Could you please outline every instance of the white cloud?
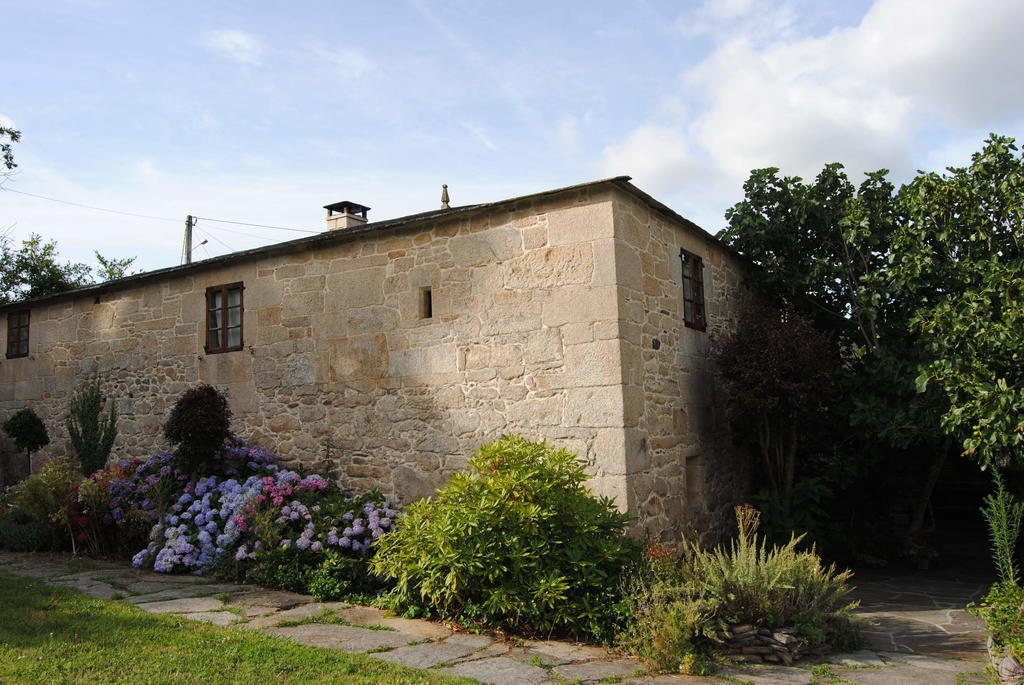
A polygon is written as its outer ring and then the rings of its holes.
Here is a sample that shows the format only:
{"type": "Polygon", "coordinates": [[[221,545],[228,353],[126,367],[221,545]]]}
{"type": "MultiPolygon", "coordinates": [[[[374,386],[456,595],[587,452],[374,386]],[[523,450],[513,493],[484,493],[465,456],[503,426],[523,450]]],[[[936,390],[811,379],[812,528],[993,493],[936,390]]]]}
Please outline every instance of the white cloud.
{"type": "Polygon", "coordinates": [[[225,29],[206,32],[202,38],[203,44],[208,48],[237,63],[257,66],[260,65],[264,49],[262,41],[255,35],[236,29],[225,29]]]}
{"type": "Polygon", "coordinates": [[[580,145],[579,134],[576,117],[572,115],[565,115],[559,121],[556,128],[555,135],[557,142],[564,154],[572,156],[579,154],[580,150],[580,145]]]}
{"type": "MultiPolygon", "coordinates": [[[[654,123],[665,115],[654,111],[649,122],[640,124],[604,152],[604,161],[662,191],[678,190],[686,178],[679,169],[699,169],[692,160],[706,159],[705,173],[737,188],[752,168],[780,165],[785,173],[813,176],[828,161],[843,161],[852,175],[884,166],[903,173],[913,172],[914,138],[939,129],[993,127],[1016,120],[1024,104],[1024,90],[1015,86],[1024,80],[1024,52],[1016,48],[1018,28],[1024,21],[1024,4],[1016,0],[993,0],[982,7],[964,0],[943,0],[930,3],[925,12],[917,0],[877,0],[857,25],[810,37],[776,36],[765,43],[761,29],[741,27],[719,33],[729,35],[705,60],[683,74],[680,92],[668,95],[702,103],[687,126],[667,129],[654,123]]],[[[749,7],[742,2],[718,12],[717,20],[707,5],[702,11],[710,25],[749,7]]]]}
{"type": "Polygon", "coordinates": [[[314,45],[309,48],[314,55],[330,64],[341,78],[348,80],[358,78],[370,72],[375,68],[375,64],[362,50],[352,47],[329,47],[321,45],[314,45]]]}
{"type": "Polygon", "coordinates": [[[486,133],[480,125],[468,122],[463,122],[462,127],[478,141],[490,150],[495,152],[499,151],[499,148],[486,133]]]}
{"type": "Polygon", "coordinates": [[[604,176],[631,175],[638,185],[655,194],[667,192],[693,181],[701,175],[703,164],[692,152],[685,133],[677,129],[654,124],[646,124],[631,131],[624,140],[605,149],[602,170],[604,176]]]}

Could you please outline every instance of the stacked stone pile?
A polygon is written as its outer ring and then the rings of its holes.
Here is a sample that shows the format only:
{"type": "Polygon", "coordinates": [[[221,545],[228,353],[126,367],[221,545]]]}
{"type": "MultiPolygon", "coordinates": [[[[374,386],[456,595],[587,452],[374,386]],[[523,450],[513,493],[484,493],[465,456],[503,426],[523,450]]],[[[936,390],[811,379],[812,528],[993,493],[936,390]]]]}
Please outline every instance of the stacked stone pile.
{"type": "Polygon", "coordinates": [[[786,627],[773,630],[748,624],[734,624],[717,632],[717,637],[725,647],[728,658],[734,661],[753,663],[781,663],[787,666],[806,656],[820,656],[830,651],[827,642],[813,646],[795,627],[786,627]]]}

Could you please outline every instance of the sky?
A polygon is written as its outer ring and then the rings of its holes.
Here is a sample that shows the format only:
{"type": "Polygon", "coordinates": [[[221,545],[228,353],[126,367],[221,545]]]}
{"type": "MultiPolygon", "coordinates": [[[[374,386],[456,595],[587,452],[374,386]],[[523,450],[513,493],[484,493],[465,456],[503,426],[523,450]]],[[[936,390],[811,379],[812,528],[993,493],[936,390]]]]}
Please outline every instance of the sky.
{"type": "Polygon", "coordinates": [[[1024,140],[1024,51],[1019,47],[1024,5],[1020,0],[664,0],[513,1],[447,0],[231,2],[211,0],[159,3],[106,0],[0,1],[4,30],[4,83],[0,92],[0,124],[23,132],[13,151],[19,167],[0,186],[0,226],[16,243],[34,233],[57,242],[62,259],[94,263],[94,249],[109,257],[136,257],[135,269],[147,270],[180,264],[185,215],[197,215],[194,260],[294,238],[325,229],[323,205],[347,199],[369,206],[371,222],[439,208],[441,183],[448,184],[453,206],[493,201],[617,175],[631,175],[635,184],[712,233],[724,228],[724,211],[743,197],[742,185],[752,169],[770,166],[810,179],[828,162],[842,162],[856,183],[864,172],[886,167],[896,182],[907,182],[916,171],[967,165],[990,131],[1024,140]],[[291,228],[297,232],[222,223],[213,219],[291,228]]]}

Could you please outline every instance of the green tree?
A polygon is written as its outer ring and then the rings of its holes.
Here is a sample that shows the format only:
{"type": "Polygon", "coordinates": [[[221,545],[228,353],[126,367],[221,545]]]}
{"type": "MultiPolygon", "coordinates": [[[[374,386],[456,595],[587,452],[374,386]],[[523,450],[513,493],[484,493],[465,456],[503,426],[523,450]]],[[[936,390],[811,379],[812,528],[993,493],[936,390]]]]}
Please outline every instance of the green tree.
{"type": "Polygon", "coordinates": [[[38,234],[31,234],[29,238],[23,242],[20,250],[14,252],[6,242],[0,249],[0,297],[6,302],[49,295],[91,284],[91,270],[87,265],[79,263],[60,264],[55,241],[45,241],[38,234]]]}
{"type": "Polygon", "coordinates": [[[838,360],[828,335],[818,330],[791,305],[778,309],[760,302],[750,302],[741,313],[735,330],[718,342],[714,355],[716,369],[729,395],[729,413],[739,435],[746,435],[756,447],[766,479],[772,509],[783,526],[792,522],[793,493],[801,450],[806,448],[801,443],[829,394],[838,360]]]}
{"type": "MultiPolygon", "coordinates": [[[[918,303],[917,292],[892,287],[891,243],[900,218],[895,189],[884,170],[868,173],[858,188],[851,183],[840,164],[828,164],[811,183],[797,177],[781,177],[775,168],[754,170],[744,186],[745,198],[726,212],[728,227],[718,235],[759,266],[748,275],[754,290],[792,304],[819,329],[830,332],[844,356],[835,379],[839,391],[826,430],[804,441],[805,449],[818,448],[817,471],[805,475],[818,476],[830,470],[833,485],[850,489],[882,467],[892,473],[894,465],[905,465],[912,483],[894,490],[908,501],[911,515],[906,537],[919,538],[932,492],[949,450],[937,425],[947,403],[941,392],[916,393],[917,367],[926,360],[919,333],[908,326],[918,303]]],[[[866,504],[855,496],[852,508],[839,496],[831,501],[849,511],[866,504]]]]}
{"type": "Polygon", "coordinates": [[[901,190],[899,199],[902,217],[893,245],[893,287],[919,297],[919,304],[910,321],[911,328],[926,338],[928,359],[919,367],[918,388],[938,387],[949,401],[941,420],[943,429],[961,441],[964,451],[984,466],[1024,462],[1024,244],[1024,162],[1013,139],[992,134],[967,168],[950,168],[946,174],[922,173],[901,190]]]}
{"type": "Polygon", "coordinates": [[[99,252],[95,252],[99,267],[95,269],[83,263],[60,261],[56,241],[47,241],[37,234],[31,234],[29,238],[23,241],[20,250],[13,249],[8,238],[0,238],[0,304],[50,295],[65,291],[127,276],[129,267],[135,258],[118,259],[104,257],[99,252]]]}
{"type": "Polygon", "coordinates": [[[0,161],[6,170],[10,171],[19,165],[14,162],[13,149],[13,143],[19,142],[21,137],[21,132],[10,127],[0,126],[0,161]]]}
{"type": "Polygon", "coordinates": [[[3,430],[15,443],[18,448],[26,451],[30,472],[31,470],[31,454],[49,443],[49,437],[45,425],[35,412],[30,408],[26,407],[11,415],[2,425],[3,430]]]}
{"type": "Polygon", "coordinates": [[[116,423],[117,414],[115,401],[111,400],[104,417],[103,409],[106,399],[101,389],[98,376],[94,374],[90,379],[79,385],[71,399],[66,426],[73,448],[79,459],[83,475],[88,476],[103,468],[110,453],[117,434],[116,423]]]}
{"type": "Polygon", "coordinates": [[[231,412],[226,397],[213,386],[202,384],[186,390],[176,402],[164,426],[164,435],[176,448],[176,455],[180,465],[186,472],[195,474],[224,447],[224,442],[230,435],[231,412]]]}
{"type": "Polygon", "coordinates": [[[99,265],[95,270],[98,281],[103,282],[124,278],[136,272],[129,272],[129,268],[135,261],[135,257],[121,259],[104,257],[98,251],[94,251],[95,256],[99,265]]]}

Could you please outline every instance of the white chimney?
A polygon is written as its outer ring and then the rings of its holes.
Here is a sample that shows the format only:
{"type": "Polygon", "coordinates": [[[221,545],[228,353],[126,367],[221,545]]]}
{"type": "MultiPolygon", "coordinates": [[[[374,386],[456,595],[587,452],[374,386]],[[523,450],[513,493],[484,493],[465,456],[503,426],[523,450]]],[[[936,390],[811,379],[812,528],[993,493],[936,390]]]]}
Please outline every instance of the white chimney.
{"type": "Polygon", "coordinates": [[[341,230],[356,226],[362,225],[367,223],[367,213],[370,208],[359,204],[347,201],[345,201],[323,206],[327,211],[327,230],[331,231],[336,230],[341,230]]]}

